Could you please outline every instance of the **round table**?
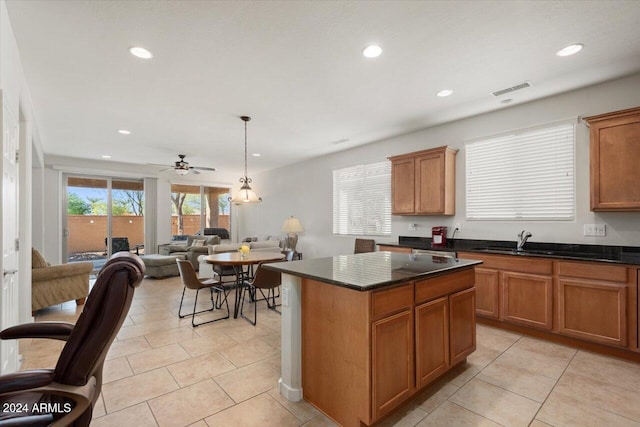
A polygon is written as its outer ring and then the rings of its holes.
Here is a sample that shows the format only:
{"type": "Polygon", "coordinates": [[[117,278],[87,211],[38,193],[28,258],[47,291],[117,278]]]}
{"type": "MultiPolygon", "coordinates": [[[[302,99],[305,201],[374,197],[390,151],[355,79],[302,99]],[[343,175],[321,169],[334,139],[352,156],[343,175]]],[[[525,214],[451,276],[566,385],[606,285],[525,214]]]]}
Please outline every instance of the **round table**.
{"type": "Polygon", "coordinates": [[[271,252],[267,251],[261,252],[250,252],[243,256],[238,251],[207,255],[204,259],[207,263],[226,266],[233,266],[236,271],[236,292],[234,308],[234,318],[237,318],[239,309],[240,301],[241,288],[244,282],[244,270],[242,267],[246,265],[252,265],[267,261],[276,261],[285,259],[285,255],[278,252],[271,252]]]}

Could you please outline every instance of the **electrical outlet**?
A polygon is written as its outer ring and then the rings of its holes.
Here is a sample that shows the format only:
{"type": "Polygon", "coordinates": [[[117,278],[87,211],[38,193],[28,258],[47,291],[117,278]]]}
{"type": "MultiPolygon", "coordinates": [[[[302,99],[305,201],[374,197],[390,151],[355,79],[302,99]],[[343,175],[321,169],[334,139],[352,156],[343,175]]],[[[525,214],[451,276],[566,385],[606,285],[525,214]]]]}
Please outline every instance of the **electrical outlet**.
{"type": "Polygon", "coordinates": [[[416,231],[417,229],[417,224],[413,223],[409,224],[408,227],[409,231],[416,231]]]}
{"type": "Polygon", "coordinates": [[[593,227],[594,235],[593,233],[594,236],[603,237],[606,235],[606,225],[604,224],[594,224],[594,229],[593,227]]]}
{"type": "Polygon", "coordinates": [[[289,306],[289,289],[284,287],[282,289],[282,302],[281,300],[282,306],[287,307],[289,306]]]}
{"type": "Polygon", "coordinates": [[[461,225],[460,223],[456,223],[455,225],[454,223],[454,230],[457,229],[459,234],[461,231],[461,225]]]}
{"type": "Polygon", "coordinates": [[[604,237],[606,234],[606,224],[584,224],[583,228],[583,232],[584,236],[604,237]]]}

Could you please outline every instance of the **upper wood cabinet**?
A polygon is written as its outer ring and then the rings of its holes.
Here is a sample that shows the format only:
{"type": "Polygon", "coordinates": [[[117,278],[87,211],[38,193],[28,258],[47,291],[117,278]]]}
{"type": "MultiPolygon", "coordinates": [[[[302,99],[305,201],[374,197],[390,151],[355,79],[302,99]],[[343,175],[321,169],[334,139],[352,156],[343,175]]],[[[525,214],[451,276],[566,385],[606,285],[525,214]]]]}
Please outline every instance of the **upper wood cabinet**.
{"type": "Polygon", "coordinates": [[[640,161],[640,107],[631,109],[583,118],[590,125],[590,165],[591,211],[640,211],[640,169],[638,165],[640,161]]]}
{"type": "Polygon", "coordinates": [[[392,213],[398,215],[455,215],[455,157],[458,150],[445,146],[436,148],[397,156],[389,157],[392,164],[392,213]]]}

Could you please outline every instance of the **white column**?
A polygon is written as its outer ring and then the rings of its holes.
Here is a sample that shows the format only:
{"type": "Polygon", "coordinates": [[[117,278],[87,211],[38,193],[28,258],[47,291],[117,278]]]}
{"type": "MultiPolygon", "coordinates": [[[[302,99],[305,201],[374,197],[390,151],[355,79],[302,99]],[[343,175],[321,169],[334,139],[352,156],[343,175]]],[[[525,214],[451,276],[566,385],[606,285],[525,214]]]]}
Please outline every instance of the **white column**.
{"type": "Polygon", "coordinates": [[[290,401],[295,402],[302,400],[301,363],[301,279],[302,278],[282,273],[282,305],[281,310],[282,314],[281,325],[281,376],[278,387],[280,394],[290,401]]]}

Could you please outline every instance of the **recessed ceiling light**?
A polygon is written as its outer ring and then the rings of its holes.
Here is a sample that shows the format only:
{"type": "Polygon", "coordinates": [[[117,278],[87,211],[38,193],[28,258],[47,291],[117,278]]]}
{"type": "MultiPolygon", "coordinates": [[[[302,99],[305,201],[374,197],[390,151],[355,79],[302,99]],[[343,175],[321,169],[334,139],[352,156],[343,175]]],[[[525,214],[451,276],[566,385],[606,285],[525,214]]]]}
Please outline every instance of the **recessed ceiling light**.
{"type": "Polygon", "coordinates": [[[362,51],[363,55],[368,58],[375,58],[381,55],[382,51],[381,47],[377,45],[370,45],[365,47],[362,51]]]}
{"type": "Polygon", "coordinates": [[[437,91],[437,96],[441,97],[445,97],[449,96],[453,94],[453,91],[448,89],[444,89],[446,90],[442,90],[438,92],[437,91]]]}
{"type": "Polygon", "coordinates": [[[136,46],[129,48],[129,52],[133,55],[139,58],[145,59],[149,59],[153,57],[153,54],[148,50],[142,47],[136,46]]]}
{"type": "Polygon", "coordinates": [[[568,56],[572,55],[580,51],[584,47],[583,44],[573,44],[563,48],[556,52],[556,55],[561,57],[568,56]]]}
{"type": "Polygon", "coordinates": [[[504,104],[508,104],[512,102],[514,100],[510,98],[507,99],[501,100],[500,103],[504,104]]]}
{"type": "Polygon", "coordinates": [[[259,153],[253,153],[252,156],[256,157],[260,157],[262,155],[259,153]]]}
{"type": "Polygon", "coordinates": [[[119,131],[118,129],[118,133],[122,134],[123,135],[129,135],[132,133],[128,130],[124,129],[120,129],[119,131]]]}
{"type": "Polygon", "coordinates": [[[111,156],[109,155],[102,155],[101,157],[104,159],[111,159],[111,156]]]}

